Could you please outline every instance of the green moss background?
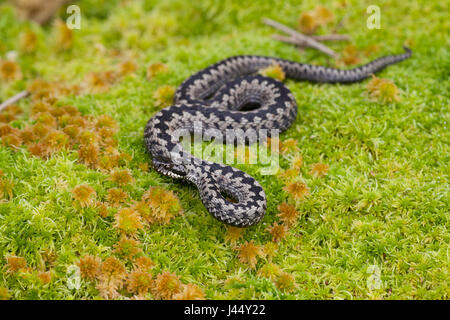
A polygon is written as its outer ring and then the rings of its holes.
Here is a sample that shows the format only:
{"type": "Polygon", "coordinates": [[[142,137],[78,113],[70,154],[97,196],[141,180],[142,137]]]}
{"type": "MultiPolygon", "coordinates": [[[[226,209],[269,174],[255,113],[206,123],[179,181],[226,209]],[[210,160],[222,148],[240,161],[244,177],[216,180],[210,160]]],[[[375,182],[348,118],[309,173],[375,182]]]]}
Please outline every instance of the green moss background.
{"type": "MultiPolygon", "coordinates": [[[[221,59],[237,54],[254,54],[280,57],[300,62],[326,65],[332,61],[314,50],[299,51],[292,46],[271,39],[274,30],[260,23],[264,16],[295,27],[300,13],[316,7],[316,1],[202,1],[168,0],[119,1],[83,0],[79,2],[82,14],[81,30],[74,30],[73,45],[67,50],[59,49],[53,25],[42,27],[18,19],[11,7],[0,1],[0,59],[15,51],[23,74],[22,80],[0,84],[0,101],[21,91],[35,78],[81,84],[89,72],[114,69],[122,59],[110,54],[112,48],[133,59],[139,67],[136,73],[121,80],[104,93],[65,97],[60,103],[74,105],[84,114],[109,114],[120,123],[119,148],[133,156],[130,166],[136,183],[124,189],[136,200],[151,186],[160,186],[173,191],[180,197],[184,212],[168,225],[152,225],[139,235],[144,251],[155,263],[155,273],[168,270],[177,274],[184,283],[194,283],[203,289],[208,299],[449,299],[449,93],[450,57],[449,2],[442,1],[323,1],[334,14],[337,21],[319,30],[319,34],[330,33],[341,18],[347,17],[339,33],[349,34],[359,51],[377,44],[380,50],[361,63],[385,54],[401,53],[403,43],[409,43],[414,57],[382,72],[377,76],[389,79],[400,89],[401,101],[381,104],[368,98],[366,82],[349,85],[315,84],[285,80],[297,100],[299,112],[296,122],[280,137],[297,139],[305,165],[301,173],[312,194],[296,205],[302,217],[280,245],[272,261],[295,278],[296,289],[289,293],[278,290],[272,281],[258,276],[257,271],[266,261],[260,258],[255,271],[240,262],[232,245],[225,243],[226,228],[206,212],[195,188],[162,176],[153,171],[142,172],[137,165],[148,161],[143,144],[143,127],[157,109],[152,93],[162,85],[178,85],[191,74],[221,59]],[[24,30],[33,30],[38,36],[38,49],[28,55],[20,51],[18,38],[24,30]],[[368,30],[366,7],[373,3],[381,8],[381,29],[368,30]],[[149,81],[145,78],[147,65],[162,61],[170,70],[149,81]],[[325,162],[331,167],[326,177],[319,179],[309,175],[310,164],[325,162]],[[368,287],[374,268],[380,270],[381,285],[377,289],[368,287]]],[[[12,201],[0,201],[0,287],[8,288],[13,299],[91,299],[99,296],[95,286],[83,280],[80,291],[67,288],[67,269],[83,255],[110,256],[119,236],[113,225],[113,217],[101,218],[92,209],[78,210],[73,205],[70,190],[78,184],[90,184],[101,197],[109,185],[106,175],[76,162],[76,153],[61,152],[46,161],[30,156],[25,149],[15,152],[0,145],[0,169],[15,183],[12,201]],[[46,286],[33,278],[21,278],[8,275],[5,270],[6,257],[12,254],[25,257],[30,267],[37,269],[42,264],[43,252],[55,253],[54,280],[46,286]],[[60,180],[67,182],[68,190],[57,187],[60,180]]],[[[266,229],[276,220],[277,206],[287,200],[283,182],[276,177],[259,175],[256,165],[245,168],[262,184],[268,196],[268,212],[260,224],[245,231],[244,240],[264,244],[272,239],[266,229]]],[[[329,43],[330,47],[340,53],[347,43],[329,43]]],[[[31,105],[28,98],[19,103],[26,112],[31,105]]],[[[285,170],[290,164],[284,157],[280,163],[285,170]]],[[[19,128],[27,119],[14,122],[19,128]]],[[[63,20],[67,17],[63,9],[59,14],[63,20]]]]}

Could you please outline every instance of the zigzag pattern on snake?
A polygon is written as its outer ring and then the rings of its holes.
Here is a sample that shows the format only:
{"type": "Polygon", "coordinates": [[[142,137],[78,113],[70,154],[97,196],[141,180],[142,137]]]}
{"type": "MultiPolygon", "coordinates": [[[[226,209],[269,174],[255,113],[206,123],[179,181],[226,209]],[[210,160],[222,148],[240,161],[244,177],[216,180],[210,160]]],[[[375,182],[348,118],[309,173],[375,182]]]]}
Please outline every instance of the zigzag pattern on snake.
{"type": "MultiPolygon", "coordinates": [[[[283,83],[271,78],[256,75],[258,71],[275,63],[283,69],[287,78],[322,83],[348,83],[359,82],[390,65],[411,57],[411,49],[404,48],[406,53],[381,57],[369,63],[350,70],[342,70],[320,66],[299,63],[277,58],[250,55],[229,57],[196,73],[184,81],[177,90],[175,97],[175,104],[156,113],[148,122],[145,128],[144,138],[147,151],[151,154],[153,167],[158,172],[173,178],[186,180],[192,183],[198,188],[202,202],[210,213],[217,219],[229,225],[240,227],[247,227],[257,224],[264,216],[266,209],[266,196],[262,187],[254,178],[242,171],[227,165],[211,162],[197,158],[181,149],[178,132],[182,129],[193,133],[199,130],[194,124],[201,124],[201,134],[214,137],[214,132],[225,132],[228,128],[239,132],[254,129],[256,133],[263,129],[278,129],[283,132],[293,123],[297,115],[297,106],[294,96],[283,83]],[[250,110],[245,109],[250,105],[259,106],[250,110]],[[231,202],[226,195],[236,200],[231,202]]],[[[246,142],[251,143],[260,138],[257,136],[246,142]]]]}

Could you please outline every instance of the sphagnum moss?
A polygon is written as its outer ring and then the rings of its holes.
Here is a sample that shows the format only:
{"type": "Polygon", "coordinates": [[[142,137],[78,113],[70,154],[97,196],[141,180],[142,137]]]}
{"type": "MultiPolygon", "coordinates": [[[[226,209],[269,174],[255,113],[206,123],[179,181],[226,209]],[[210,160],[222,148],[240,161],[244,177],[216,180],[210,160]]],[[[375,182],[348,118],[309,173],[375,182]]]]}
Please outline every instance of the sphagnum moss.
{"type": "Polygon", "coordinates": [[[369,298],[448,299],[447,277],[448,215],[448,147],[446,143],[449,93],[448,75],[447,10],[443,1],[392,2],[388,10],[381,5],[382,29],[366,29],[366,16],[353,13],[366,11],[367,3],[350,0],[345,7],[339,2],[327,0],[319,10],[313,0],[301,2],[265,1],[246,7],[239,1],[233,0],[228,10],[212,10],[218,4],[212,0],[201,1],[196,7],[215,15],[213,19],[204,20],[209,14],[199,15],[187,1],[169,0],[154,3],[153,10],[143,10],[143,1],[121,3],[112,0],[99,17],[98,11],[83,16],[83,29],[67,31],[60,22],[45,29],[20,21],[8,5],[0,5],[1,62],[0,97],[3,101],[26,87],[32,95],[18,103],[19,111],[5,110],[0,115],[0,135],[14,134],[21,139],[21,147],[10,138],[0,144],[0,267],[0,299],[50,299],[107,297],[187,298],[250,298],[277,299],[294,298],[365,299],[369,298]],[[173,89],[194,72],[219,60],[237,54],[255,54],[275,56],[307,63],[349,65],[366,62],[380,55],[398,52],[404,42],[413,47],[413,59],[388,68],[376,76],[389,84],[370,93],[370,80],[348,86],[316,84],[284,80],[298,101],[299,115],[295,123],[279,139],[285,144],[280,157],[281,172],[287,175],[261,176],[258,166],[242,166],[259,180],[269,196],[267,213],[261,224],[229,239],[226,228],[206,212],[195,189],[160,175],[143,165],[149,160],[142,143],[142,132],[148,118],[169,101],[173,89]],[[146,225],[135,234],[143,255],[131,262],[116,250],[121,240],[120,232],[114,227],[116,214],[125,207],[147,214],[138,203],[151,187],[161,187],[175,194],[185,214],[175,214],[168,224],[151,223],[143,218],[146,225]],[[351,43],[328,43],[335,50],[343,54],[341,60],[328,62],[326,57],[310,49],[302,51],[271,39],[272,30],[260,23],[262,17],[275,18],[293,27],[307,28],[309,32],[330,33],[345,15],[342,32],[351,35],[351,43]],[[66,267],[83,262],[90,268],[88,274],[93,278],[75,294],[66,285],[66,267]],[[253,242],[260,250],[255,270],[240,261],[236,248],[253,242]],[[71,191],[78,185],[89,185],[97,194],[87,207],[75,205],[71,191]],[[280,222],[289,226],[289,234],[275,247],[266,228],[280,222]],[[310,195],[296,199],[282,188],[291,183],[304,183],[310,195]],[[42,140],[52,130],[63,132],[69,139],[61,145],[42,140]],[[97,133],[96,143],[77,144],[78,135],[86,130],[97,133]],[[129,170],[134,182],[126,178],[119,183],[109,179],[115,170],[129,170]],[[369,289],[372,273],[367,270],[379,270],[382,284],[379,289],[369,289]],[[10,273],[9,257],[19,257],[19,271],[10,273]],[[151,291],[149,272],[153,282],[159,277],[159,291],[151,291]],[[312,170],[317,162],[329,165],[327,170],[312,170]],[[167,94],[153,96],[159,88],[171,88],[167,94]],[[81,146],[85,161],[79,161],[77,153],[81,146]],[[309,12],[311,19],[299,17],[303,12],[309,12]],[[55,42],[58,38],[63,47],[57,50],[55,42]],[[229,278],[240,285],[226,284],[229,278]],[[13,52],[15,61],[6,57],[13,52]]]}

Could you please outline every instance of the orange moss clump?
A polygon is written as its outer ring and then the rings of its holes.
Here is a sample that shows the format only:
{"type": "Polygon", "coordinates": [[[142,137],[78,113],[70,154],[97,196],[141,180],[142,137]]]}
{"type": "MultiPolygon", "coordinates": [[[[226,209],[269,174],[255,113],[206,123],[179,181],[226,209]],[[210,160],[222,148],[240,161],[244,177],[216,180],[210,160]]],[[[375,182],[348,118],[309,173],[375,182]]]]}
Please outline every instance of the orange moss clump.
{"type": "Polygon", "coordinates": [[[15,104],[11,104],[13,105],[10,105],[5,108],[4,108],[2,113],[8,113],[14,115],[18,115],[23,113],[23,112],[22,108],[15,104]]]}
{"type": "Polygon", "coordinates": [[[272,237],[272,241],[277,242],[278,242],[283,239],[284,239],[287,234],[288,231],[286,226],[282,225],[279,225],[276,221],[273,225],[267,228],[272,237]]]}
{"type": "Polygon", "coordinates": [[[300,31],[308,35],[313,34],[316,30],[318,26],[318,24],[312,12],[309,12],[305,11],[307,12],[302,12],[298,20],[298,27],[300,31]]]}
{"type": "Polygon", "coordinates": [[[100,151],[97,145],[93,144],[90,144],[86,145],[81,145],[78,150],[78,159],[89,167],[94,168],[97,166],[99,159],[99,155],[100,151]]]}
{"type": "Polygon", "coordinates": [[[170,220],[174,218],[176,214],[180,213],[182,210],[182,208],[178,198],[173,192],[166,190],[160,187],[151,187],[142,197],[142,201],[140,205],[140,209],[141,214],[145,220],[149,223],[157,222],[159,223],[166,224],[170,222],[170,220]],[[147,209],[144,207],[147,206],[147,209]]]}
{"type": "Polygon", "coordinates": [[[155,101],[155,105],[159,107],[164,107],[168,106],[172,104],[175,92],[175,87],[168,85],[164,85],[160,87],[154,92],[153,97],[155,101]]]}
{"type": "Polygon", "coordinates": [[[302,199],[307,196],[309,195],[309,188],[304,183],[300,182],[293,182],[288,184],[282,189],[284,190],[288,193],[293,196],[294,199],[302,199]]]}
{"type": "Polygon", "coordinates": [[[19,131],[8,124],[1,124],[0,127],[0,137],[2,137],[6,135],[13,134],[15,134],[19,131]]]}
{"type": "Polygon", "coordinates": [[[299,214],[299,213],[294,206],[287,203],[282,203],[277,207],[280,212],[277,216],[279,217],[282,222],[288,226],[294,225],[297,220],[298,220],[299,214]]]}
{"type": "Polygon", "coordinates": [[[28,145],[32,143],[37,140],[37,136],[34,133],[31,127],[27,127],[23,129],[22,129],[19,134],[19,137],[22,139],[23,143],[28,145]]]}
{"type": "Polygon", "coordinates": [[[267,263],[258,271],[258,275],[261,277],[268,278],[272,280],[274,280],[281,274],[281,270],[278,265],[271,263],[267,263]]]}
{"type": "Polygon", "coordinates": [[[344,48],[342,55],[340,59],[345,65],[355,65],[359,63],[360,63],[359,53],[357,48],[353,45],[349,45],[344,48]]]}
{"type": "Polygon", "coordinates": [[[0,114],[0,123],[8,123],[13,121],[17,119],[16,115],[15,115],[12,113],[6,112],[4,112],[0,114]]]}
{"type": "Polygon", "coordinates": [[[132,183],[134,180],[130,170],[129,169],[125,169],[121,170],[117,169],[111,174],[110,179],[111,180],[116,183],[120,186],[123,186],[132,183]]]}
{"type": "Polygon", "coordinates": [[[182,284],[178,277],[174,274],[167,271],[157,276],[155,281],[155,285],[153,289],[153,294],[157,299],[161,299],[166,300],[173,299],[174,295],[180,293],[182,289],[182,284]]]}
{"type": "Polygon", "coordinates": [[[30,30],[26,30],[20,34],[20,50],[26,53],[31,53],[35,51],[37,46],[37,43],[38,39],[36,33],[30,30]]]}
{"type": "Polygon", "coordinates": [[[9,199],[12,199],[13,195],[13,191],[14,183],[11,179],[7,179],[4,175],[3,177],[3,173],[0,169],[0,199],[3,199],[7,197],[7,195],[9,199]]]}
{"type": "Polygon", "coordinates": [[[72,191],[73,198],[79,203],[81,207],[86,207],[90,205],[94,202],[96,193],[94,189],[91,187],[87,185],[80,185],[75,187],[72,191]]]}
{"type": "Polygon", "coordinates": [[[245,229],[237,227],[229,226],[227,226],[227,231],[225,237],[225,241],[232,243],[236,243],[243,235],[243,233],[245,229]]]}
{"type": "Polygon", "coordinates": [[[367,57],[369,57],[375,53],[379,52],[380,50],[380,46],[376,44],[372,44],[364,49],[363,54],[367,57]]]}
{"type": "Polygon", "coordinates": [[[97,289],[99,290],[100,296],[106,299],[110,299],[115,298],[119,296],[118,290],[122,288],[127,275],[126,269],[124,265],[121,261],[114,257],[109,257],[105,259],[101,265],[100,271],[100,275],[98,277],[99,282],[97,285],[97,289]]]}
{"type": "Polygon", "coordinates": [[[72,47],[73,39],[73,34],[72,30],[68,28],[66,23],[59,19],[60,20],[56,20],[55,24],[56,32],[56,41],[58,48],[65,50],[66,50],[72,47]]]}
{"type": "Polygon", "coordinates": [[[278,173],[277,175],[283,180],[287,182],[290,182],[300,175],[299,169],[291,168],[289,169],[285,170],[278,173]]]}
{"type": "Polygon", "coordinates": [[[88,280],[92,280],[96,279],[99,275],[100,274],[101,260],[100,258],[90,255],[87,255],[80,259],[80,260],[77,264],[80,269],[81,278],[82,277],[88,280]]]}
{"type": "Polygon", "coordinates": [[[277,254],[278,250],[278,244],[274,242],[268,242],[264,245],[263,250],[265,258],[269,261],[271,261],[273,257],[277,254]]]}
{"type": "Polygon", "coordinates": [[[31,127],[32,132],[35,136],[39,138],[43,138],[50,132],[51,128],[48,127],[41,123],[37,123],[31,127]]]}
{"type": "Polygon", "coordinates": [[[152,271],[151,270],[154,266],[154,262],[149,258],[145,256],[140,256],[134,260],[133,265],[134,269],[137,270],[148,272],[152,271]]]}
{"type": "Polygon", "coordinates": [[[46,137],[42,140],[42,144],[46,147],[47,151],[47,153],[53,153],[66,148],[68,145],[69,141],[69,137],[63,132],[56,130],[52,130],[52,131],[48,133],[46,137]]]}
{"type": "Polygon", "coordinates": [[[103,129],[110,129],[115,131],[118,129],[118,125],[115,119],[114,119],[108,115],[101,115],[96,119],[95,126],[98,129],[96,130],[103,129]]]}
{"type": "Polygon", "coordinates": [[[108,193],[106,198],[109,203],[114,206],[117,206],[123,203],[125,203],[128,198],[128,194],[124,191],[122,189],[116,188],[112,188],[108,190],[108,193]]]}
{"type": "Polygon", "coordinates": [[[134,61],[130,60],[125,60],[119,64],[119,75],[122,76],[128,75],[134,73],[137,69],[137,65],[134,61]]]}
{"type": "Polygon", "coordinates": [[[34,156],[44,158],[48,156],[47,150],[43,144],[41,143],[30,143],[28,147],[29,152],[34,156]]]}
{"type": "Polygon", "coordinates": [[[98,135],[94,132],[89,130],[85,130],[81,132],[76,137],[78,141],[82,146],[86,146],[95,145],[97,144],[99,139],[98,135]]]}
{"type": "Polygon", "coordinates": [[[298,145],[296,140],[292,138],[290,138],[280,142],[280,153],[282,154],[286,154],[299,151],[298,145]]]}
{"type": "Polygon", "coordinates": [[[249,242],[247,242],[237,247],[237,249],[239,252],[238,256],[240,261],[243,263],[249,264],[252,269],[256,268],[257,258],[263,255],[263,251],[261,247],[257,245],[255,245],[253,240],[249,242]]]}
{"type": "Polygon", "coordinates": [[[303,159],[302,155],[298,154],[300,155],[295,156],[292,161],[291,164],[292,168],[299,170],[303,165],[303,159]]]}
{"type": "Polygon", "coordinates": [[[295,290],[296,288],[295,280],[293,276],[285,272],[283,272],[277,276],[275,282],[276,287],[280,290],[286,292],[291,292],[295,290]]]}
{"type": "Polygon", "coordinates": [[[139,270],[135,270],[130,273],[127,278],[126,285],[127,289],[130,293],[134,293],[140,296],[147,294],[153,286],[154,284],[151,273],[139,270]]]}
{"type": "Polygon", "coordinates": [[[186,284],[188,285],[183,285],[183,290],[179,293],[174,295],[173,298],[175,300],[205,300],[205,294],[197,285],[191,284],[186,284]]]}
{"type": "Polygon", "coordinates": [[[110,152],[106,152],[99,158],[98,165],[99,169],[105,170],[106,171],[110,171],[119,165],[119,158],[117,154],[109,153],[110,152]]]}
{"type": "Polygon", "coordinates": [[[124,259],[132,261],[136,259],[142,252],[142,250],[139,246],[140,244],[138,241],[124,237],[122,237],[119,242],[114,245],[114,250],[113,252],[122,259],[124,259]]]}
{"type": "Polygon", "coordinates": [[[385,79],[380,78],[373,76],[371,81],[367,85],[367,89],[371,98],[379,100],[384,103],[388,103],[396,101],[400,101],[399,90],[392,81],[385,79]]]}
{"type": "Polygon", "coordinates": [[[310,173],[311,171],[311,174],[317,177],[322,177],[326,175],[328,171],[329,167],[329,165],[321,163],[315,163],[317,164],[313,164],[310,173]]]}
{"type": "Polygon", "coordinates": [[[140,163],[139,165],[139,169],[144,172],[148,172],[149,171],[149,167],[148,163],[140,163]]]}
{"type": "Polygon", "coordinates": [[[4,110],[0,112],[0,123],[8,123],[17,119],[17,115],[18,115],[24,112],[22,110],[19,106],[15,105],[9,105],[9,106],[3,109],[4,110]]]}
{"type": "Polygon", "coordinates": [[[109,214],[108,206],[105,203],[99,202],[96,203],[96,208],[98,213],[101,217],[106,218],[109,214]]]}
{"type": "Polygon", "coordinates": [[[7,273],[11,273],[12,274],[21,271],[27,270],[27,263],[25,259],[25,258],[18,256],[10,256],[5,259],[7,260],[6,267],[7,273]]]}
{"type": "Polygon", "coordinates": [[[160,62],[156,62],[149,65],[147,68],[146,76],[149,81],[154,78],[157,74],[162,73],[167,71],[168,69],[167,65],[164,64],[160,62]]]}
{"type": "Polygon", "coordinates": [[[90,91],[90,92],[95,93],[100,93],[105,92],[109,89],[110,85],[116,81],[116,77],[118,77],[112,72],[91,72],[93,73],[89,73],[86,77],[86,84],[90,91]]]}
{"type": "Polygon", "coordinates": [[[285,73],[279,64],[275,63],[272,64],[272,65],[260,70],[259,73],[260,74],[264,76],[269,77],[282,81],[285,79],[285,73]]]}
{"type": "Polygon", "coordinates": [[[7,288],[1,287],[0,288],[0,300],[8,300],[12,297],[11,296],[7,288]]]}
{"type": "Polygon", "coordinates": [[[140,215],[134,210],[130,208],[125,208],[120,210],[115,216],[115,221],[116,221],[114,226],[122,233],[127,235],[134,236],[138,230],[143,228],[140,215]]]}
{"type": "Polygon", "coordinates": [[[318,25],[324,25],[329,23],[333,21],[334,19],[334,14],[327,8],[323,6],[318,6],[314,9],[313,14],[314,16],[318,25]]]}
{"type": "Polygon", "coordinates": [[[306,34],[313,34],[317,29],[320,26],[326,25],[334,20],[334,16],[332,12],[327,8],[323,6],[317,6],[314,10],[302,12],[299,18],[298,22],[298,26],[299,30],[306,34]]]}
{"type": "Polygon", "coordinates": [[[125,267],[121,261],[114,257],[109,257],[102,262],[100,272],[100,278],[105,279],[124,279],[125,277],[126,271],[125,267]]]}
{"type": "Polygon", "coordinates": [[[14,134],[8,134],[1,137],[2,146],[3,145],[12,149],[15,150],[19,149],[22,144],[22,139],[18,136],[14,134]]]}
{"type": "Polygon", "coordinates": [[[134,201],[133,205],[130,207],[134,210],[139,213],[145,223],[152,223],[154,222],[154,218],[152,216],[152,210],[146,202],[141,200],[142,201],[134,201]]]}
{"type": "Polygon", "coordinates": [[[36,122],[36,123],[40,123],[44,125],[45,126],[55,128],[57,123],[55,118],[51,113],[47,111],[43,111],[43,112],[36,113],[31,115],[31,118],[37,121],[36,122]]]}
{"type": "Polygon", "coordinates": [[[22,76],[21,70],[19,66],[16,62],[7,60],[0,60],[0,80],[11,81],[20,79],[22,76]]]}
{"type": "Polygon", "coordinates": [[[52,272],[50,271],[46,271],[48,272],[39,272],[37,275],[37,276],[43,284],[49,284],[52,280],[52,272]]]}

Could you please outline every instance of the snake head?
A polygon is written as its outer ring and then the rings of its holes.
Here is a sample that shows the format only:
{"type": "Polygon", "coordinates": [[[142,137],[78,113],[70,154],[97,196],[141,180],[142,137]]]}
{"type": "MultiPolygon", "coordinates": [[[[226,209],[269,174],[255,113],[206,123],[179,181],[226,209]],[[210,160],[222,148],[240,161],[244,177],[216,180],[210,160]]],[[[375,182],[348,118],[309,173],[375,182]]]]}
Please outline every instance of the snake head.
{"type": "Polygon", "coordinates": [[[172,162],[168,159],[160,158],[153,158],[152,162],[154,170],[155,170],[160,173],[173,178],[178,179],[185,179],[186,175],[185,167],[181,165],[178,165],[172,162]]]}

